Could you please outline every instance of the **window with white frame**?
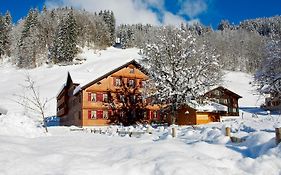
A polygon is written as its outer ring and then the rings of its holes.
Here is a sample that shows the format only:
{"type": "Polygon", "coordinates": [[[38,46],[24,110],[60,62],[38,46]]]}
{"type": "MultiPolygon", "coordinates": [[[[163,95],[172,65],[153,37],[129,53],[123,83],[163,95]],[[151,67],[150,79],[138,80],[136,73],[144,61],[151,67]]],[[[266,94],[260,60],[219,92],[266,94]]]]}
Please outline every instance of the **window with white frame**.
{"type": "Polygon", "coordinates": [[[108,94],[104,93],[103,96],[103,102],[108,102],[108,94]]]}
{"type": "Polygon", "coordinates": [[[135,71],[134,68],[130,68],[130,72],[132,75],[135,71]]]}
{"type": "Polygon", "coordinates": [[[157,111],[154,111],[153,114],[153,118],[156,119],[157,119],[157,111]]]}
{"type": "Polygon", "coordinates": [[[123,94],[119,94],[119,99],[121,102],[125,102],[125,96],[123,94]]]}
{"type": "Polygon", "coordinates": [[[121,79],[120,78],[116,78],[115,81],[115,86],[121,86],[121,79]]]}
{"type": "Polygon", "coordinates": [[[135,80],[131,79],[129,79],[128,83],[129,87],[135,87],[135,80]]]}
{"type": "Polygon", "coordinates": [[[96,93],[91,93],[91,101],[96,102],[96,93]]]}
{"type": "Polygon", "coordinates": [[[91,113],[91,119],[97,119],[97,112],[94,110],[92,110],[91,113]]]}
{"type": "Polygon", "coordinates": [[[106,110],[104,111],[103,112],[103,119],[108,119],[108,111],[106,110]]]}

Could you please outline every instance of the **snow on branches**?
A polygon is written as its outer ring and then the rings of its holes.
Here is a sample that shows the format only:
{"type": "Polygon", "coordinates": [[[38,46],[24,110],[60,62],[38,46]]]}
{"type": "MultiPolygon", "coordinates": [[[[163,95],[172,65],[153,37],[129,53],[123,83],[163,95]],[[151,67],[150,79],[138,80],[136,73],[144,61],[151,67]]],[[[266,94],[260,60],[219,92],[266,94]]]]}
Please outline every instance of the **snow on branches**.
{"type": "Polygon", "coordinates": [[[199,42],[193,34],[189,31],[179,29],[171,27],[163,27],[158,29],[158,34],[154,39],[147,43],[143,50],[143,63],[147,69],[157,91],[154,95],[157,97],[158,102],[165,102],[169,101],[173,103],[180,104],[186,103],[191,99],[198,96],[203,91],[211,86],[216,84],[220,79],[220,67],[217,60],[217,56],[214,55],[212,50],[208,50],[205,42],[199,42]]]}
{"type": "Polygon", "coordinates": [[[267,56],[263,61],[260,68],[255,75],[255,82],[258,86],[257,90],[261,93],[267,93],[265,94],[271,93],[269,94],[281,93],[281,40],[271,40],[267,46],[267,56]]]}

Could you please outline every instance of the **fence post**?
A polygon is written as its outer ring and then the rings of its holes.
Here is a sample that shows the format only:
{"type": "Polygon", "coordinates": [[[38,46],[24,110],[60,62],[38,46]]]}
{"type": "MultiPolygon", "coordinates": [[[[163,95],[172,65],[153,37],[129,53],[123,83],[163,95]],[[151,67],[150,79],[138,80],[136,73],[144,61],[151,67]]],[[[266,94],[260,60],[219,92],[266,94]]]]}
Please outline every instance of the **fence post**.
{"type": "Polygon", "coordinates": [[[172,129],[172,137],[176,137],[176,128],[174,126],[172,129]]]}
{"type": "Polygon", "coordinates": [[[226,127],[225,130],[225,136],[230,136],[230,127],[226,127]]]}
{"type": "Polygon", "coordinates": [[[281,141],[281,127],[277,128],[275,128],[276,138],[276,145],[278,145],[281,141]]]}

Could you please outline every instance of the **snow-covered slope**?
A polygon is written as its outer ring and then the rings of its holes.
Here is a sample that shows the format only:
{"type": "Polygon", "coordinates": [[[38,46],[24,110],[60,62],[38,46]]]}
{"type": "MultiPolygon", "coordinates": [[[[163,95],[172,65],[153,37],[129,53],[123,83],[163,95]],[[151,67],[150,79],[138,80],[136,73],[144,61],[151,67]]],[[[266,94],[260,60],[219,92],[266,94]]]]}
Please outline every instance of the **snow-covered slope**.
{"type": "Polygon", "coordinates": [[[223,79],[223,86],[236,93],[243,97],[239,101],[239,106],[244,107],[259,107],[262,102],[263,102],[264,98],[256,93],[252,84],[250,83],[253,81],[253,77],[250,75],[246,73],[240,72],[225,71],[225,73],[223,79]]]}

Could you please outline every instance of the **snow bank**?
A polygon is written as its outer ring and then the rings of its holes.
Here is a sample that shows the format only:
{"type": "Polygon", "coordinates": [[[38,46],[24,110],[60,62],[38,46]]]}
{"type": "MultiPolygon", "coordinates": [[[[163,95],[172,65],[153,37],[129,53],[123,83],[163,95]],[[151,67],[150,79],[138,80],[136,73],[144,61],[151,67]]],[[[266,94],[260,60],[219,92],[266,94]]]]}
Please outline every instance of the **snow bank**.
{"type": "Polygon", "coordinates": [[[0,135],[9,136],[16,136],[31,137],[31,138],[40,136],[44,135],[44,131],[35,121],[30,118],[26,116],[18,114],[10,114],[6,115],[0,115],[0,135]]]}

